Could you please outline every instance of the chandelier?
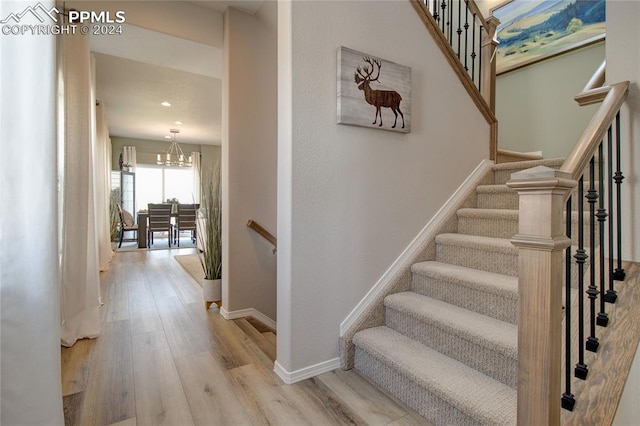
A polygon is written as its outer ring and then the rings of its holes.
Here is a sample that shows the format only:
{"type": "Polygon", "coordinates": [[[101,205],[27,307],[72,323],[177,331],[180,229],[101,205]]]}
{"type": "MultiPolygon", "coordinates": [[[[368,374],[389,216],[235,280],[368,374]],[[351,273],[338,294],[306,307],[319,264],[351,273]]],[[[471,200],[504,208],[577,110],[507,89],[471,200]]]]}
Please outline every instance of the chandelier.
{"type": "Polygon", "coordinates": [[[192,158],[190,154],[187,158],[184,154],[180,146],[176,140],[176,134],[181,131],[178,129],[169,129],[172,134],[172,140],[169,149],[165,152],[161,154],[157,154],[157,165],[188,167],[192,166],[192,158]]]}

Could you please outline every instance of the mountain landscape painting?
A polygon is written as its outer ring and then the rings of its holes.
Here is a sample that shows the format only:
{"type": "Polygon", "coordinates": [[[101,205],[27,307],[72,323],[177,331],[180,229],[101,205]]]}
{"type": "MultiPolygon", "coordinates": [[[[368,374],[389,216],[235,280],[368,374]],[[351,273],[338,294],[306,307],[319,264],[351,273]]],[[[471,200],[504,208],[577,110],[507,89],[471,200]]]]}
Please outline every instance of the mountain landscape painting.
{"type": "Polygon", "coordinates": [[[492,14],[502,22],[498,27],[497,34],[499,43],[496,55],[498,74],[506,72],[573,49],[603,40],[606,32],[605,17],[605,0],[547,0],[543,1],[521,0],[512,0],[494,9],[492,14]]]}

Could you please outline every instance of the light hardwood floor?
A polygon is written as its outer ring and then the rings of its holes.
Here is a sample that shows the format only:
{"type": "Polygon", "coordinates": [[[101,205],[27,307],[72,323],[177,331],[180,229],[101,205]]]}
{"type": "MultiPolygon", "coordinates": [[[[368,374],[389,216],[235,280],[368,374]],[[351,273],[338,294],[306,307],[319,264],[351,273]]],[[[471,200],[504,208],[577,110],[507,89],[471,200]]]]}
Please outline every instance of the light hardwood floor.
{"type": "Polygon", "coordinates": [[[272,372],[276,352],[274,331],[252,319],[224,320],[215,308],[205,312],[199,285],[174,261],[173,255],[191,253],[193,249],[163,250],[120,252],[116,254],[109,270],[101,274],[103,302],[102,313],[103,328],[99,339],[78,341],[72,348],[62,348],[62,386],[64,398],[65,421],[67,425],[114,425],[125,426],[148,425],[336,425],[341,424],[372,425],[429,425],[423,418],[352,371],[337,370],[291,385],[286,385],[272,372]]]}

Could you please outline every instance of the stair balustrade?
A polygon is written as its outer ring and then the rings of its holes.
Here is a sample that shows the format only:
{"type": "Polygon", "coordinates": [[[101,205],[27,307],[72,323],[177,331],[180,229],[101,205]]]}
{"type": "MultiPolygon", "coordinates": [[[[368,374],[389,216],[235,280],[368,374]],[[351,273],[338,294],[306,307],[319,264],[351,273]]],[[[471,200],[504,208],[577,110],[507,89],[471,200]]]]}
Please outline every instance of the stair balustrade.
{"type": "Polygon", "coordinates": [[[628,94],[629,81],[602,87],[591,87],[604,80],[604,66],[599,69],[601,75],[593,79],[576,99],[581,104],[602,103],[573,150],[559,170],[539,167],[512,174],[508,185],[519,193],[519,231],[512,241],[519,249],[518,425],[560,424],[561,407],[573,411],[577,399],[572,393],[573,376],[580,380],[588,380],[589,368],[585,361],[585,351],[597,352],[599,347],[598,336],[609,323],[607,304],[615,303],[617,298],[614,281],[625,279],[622,257],[621,185],[624,177],[620,168],[621,151],[620,109],[628,94]],[[564,392],[559,394],[562,383],[562,334],[565,338],[564,392]],[[564,316],[565,330],[562,332],[563,310],[562,290],[563,276],[565,288],[564,316]],[[572,247],[572,229],[577,229],[577,247],[572,247]],[[572,308],[572,301],[576,298],[577,313],[572,308]],[[577,215],[578,224],[571,225],[577,215]]]}

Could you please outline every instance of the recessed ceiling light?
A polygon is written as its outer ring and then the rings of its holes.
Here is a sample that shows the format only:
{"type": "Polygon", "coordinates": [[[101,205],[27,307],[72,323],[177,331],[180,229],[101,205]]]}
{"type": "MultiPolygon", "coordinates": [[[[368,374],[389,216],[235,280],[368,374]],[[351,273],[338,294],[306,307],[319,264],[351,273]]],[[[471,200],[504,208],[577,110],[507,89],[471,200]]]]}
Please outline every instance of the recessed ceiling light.
{"type": "Polygon", "coordinates": [[[179,121],[175,121],[174,124],[179,125],[183,125],[183,122],[179,121]]]}
{"type": "Polygon", "coordinates": [[[170,139],[173,137],[170,135],[165,135],[164,138],[166,139],[170,139]]]}
{"type": "Polygon", "coordinates": [[[162,103],[161,101],[161,105],[166,107],[170,107],[171,105],[171,103],[167,101],[163,101],[162,103]]]}

